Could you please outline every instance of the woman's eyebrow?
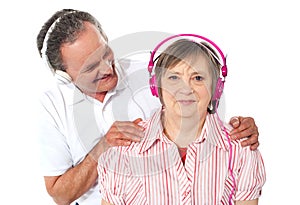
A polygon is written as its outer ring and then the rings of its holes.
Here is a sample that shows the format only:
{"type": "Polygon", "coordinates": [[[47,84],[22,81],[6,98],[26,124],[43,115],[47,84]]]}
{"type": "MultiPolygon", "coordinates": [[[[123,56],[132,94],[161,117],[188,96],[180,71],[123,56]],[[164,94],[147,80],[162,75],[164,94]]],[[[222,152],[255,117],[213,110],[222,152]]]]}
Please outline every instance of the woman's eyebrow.
{"type": "Polygon", "coordinates": [[[193,71],[195,72],[191,72],[191,75],[199,74],[203,74],[203,72],[199,71],[193,71]]]}
{"type": "Polygon", "coordinates": [[[181,73],[177,71],[168,70],[167,69],[166,74],[177,74],[177,75],[181,74],[181,73]]]}

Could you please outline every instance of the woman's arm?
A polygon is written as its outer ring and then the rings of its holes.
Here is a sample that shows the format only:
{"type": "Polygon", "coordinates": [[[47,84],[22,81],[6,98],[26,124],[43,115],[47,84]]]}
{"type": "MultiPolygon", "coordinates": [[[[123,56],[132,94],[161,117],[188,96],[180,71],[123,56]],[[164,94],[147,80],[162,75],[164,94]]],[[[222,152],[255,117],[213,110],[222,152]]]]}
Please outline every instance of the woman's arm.
{"type": "Polygon", "coordinates": [[[241,201],[237,201],[236,200],[235,205],[258,205],[258,199],[254,199],[254,200],[241,201]]]}
{"type": "Polygon", "coordinates": [[[101,205],[113,205],[113,204],[106,202],[108,201],[102,200],[101,205]]]}
{"type": "Polygon", "coordinates": [[[251,204],[258,205],[258,199],[261,195],[262,191],[262,188],[265,183],[266,179],[266,175],[265,171],[264,162],[260,153],[259,150],[252,151],[247,147],[243,147],[241,151],[243,151],[239,155],[237,161],[238,166],[234,168],[237,172],[235,173],[237,174],[235,180],[236,183],[235,188],[235,193],[234,200],[236,201],[235,205],[253,205],[251,204]]]}

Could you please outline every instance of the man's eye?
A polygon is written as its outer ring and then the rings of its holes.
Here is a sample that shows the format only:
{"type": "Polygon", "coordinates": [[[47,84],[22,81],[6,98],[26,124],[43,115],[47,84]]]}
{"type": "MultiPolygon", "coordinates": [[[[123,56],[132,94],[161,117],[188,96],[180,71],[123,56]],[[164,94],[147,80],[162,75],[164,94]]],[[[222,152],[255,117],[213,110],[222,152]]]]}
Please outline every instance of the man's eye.
{"type": "Polygon", "coordinates": [[[100,64],[100,61],[98,61],[94,63],[86,67],[86,68],[81,71],[83,72],[87,72],[85,73],[91,72],[97,68],[100,64]]]}
{"type": "Polygon", "coordinates": [[[105,61],[106,65],[111,66],[115,63],[113,62],[115,61],[108,59],[106,60],[105,61]]]}

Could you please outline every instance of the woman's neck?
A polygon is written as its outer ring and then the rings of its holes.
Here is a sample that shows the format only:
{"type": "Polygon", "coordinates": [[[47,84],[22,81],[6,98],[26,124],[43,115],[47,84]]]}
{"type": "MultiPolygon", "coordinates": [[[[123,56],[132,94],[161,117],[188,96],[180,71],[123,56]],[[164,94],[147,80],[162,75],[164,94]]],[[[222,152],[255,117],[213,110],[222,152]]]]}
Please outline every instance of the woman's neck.
{"type": "Polygon", "coordinates": [[[169,114],[163,112],[162,121],[164,129],[164,132],[169,139],[175,143],[179,147],[186,147],[198,137],[201,133],[206,117],[206,115],[201,117],[200,117],[196,115],[192,117],[179,117],[169,114]]]}

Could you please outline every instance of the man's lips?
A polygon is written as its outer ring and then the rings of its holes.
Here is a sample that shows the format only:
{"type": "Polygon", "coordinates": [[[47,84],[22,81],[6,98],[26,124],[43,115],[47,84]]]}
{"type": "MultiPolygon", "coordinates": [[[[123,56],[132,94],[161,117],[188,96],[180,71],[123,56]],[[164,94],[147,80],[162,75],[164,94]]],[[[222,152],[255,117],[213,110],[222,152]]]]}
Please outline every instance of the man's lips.
{"type": "Polygon", "coordinates": [[[97,83],[99,81],[103,81],[111,78],[112,76],[112,74],[106,74],[104,75],[99,77],[94,80],[93,83],[97,83]]]}

